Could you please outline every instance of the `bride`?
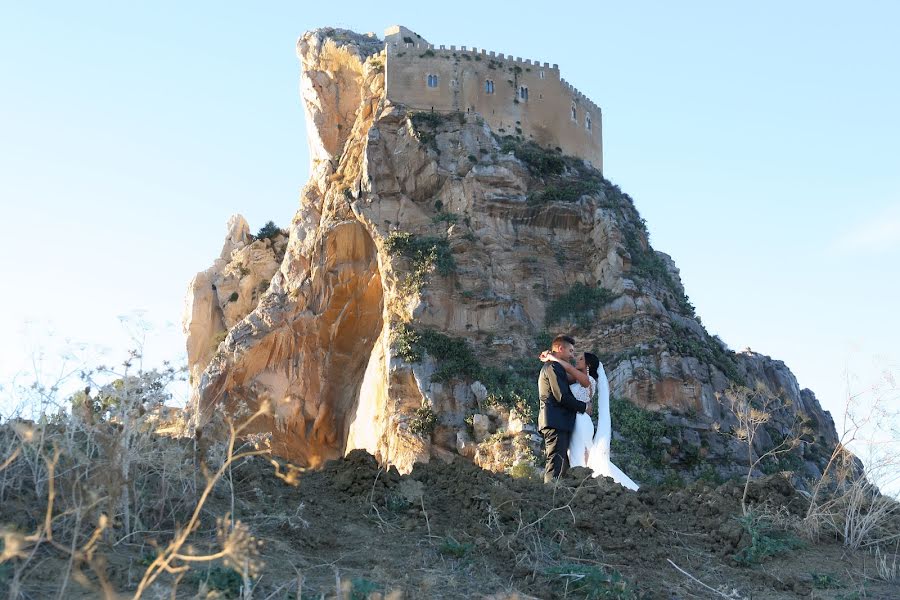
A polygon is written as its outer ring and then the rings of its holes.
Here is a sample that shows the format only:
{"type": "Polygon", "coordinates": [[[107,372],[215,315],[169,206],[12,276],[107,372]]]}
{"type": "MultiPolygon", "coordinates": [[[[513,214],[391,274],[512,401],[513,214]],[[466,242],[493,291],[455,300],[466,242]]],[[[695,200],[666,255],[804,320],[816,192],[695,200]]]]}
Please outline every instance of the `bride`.
{"type": "Polygon", "coordinates": [[[574,367],[566,361],[558,359],[549,353],[542,353],[541,360],[545,362],[549,360],[561,363],[570,379],[570,388],[575,398],[590,405],[596,396],[598,426],[595,434],[591,416],[582,412],[577,414],[569,448],[569,459],[571,467],[586,466],[592,470],[595,477],[603,475],[632,490],[637,490],[639,486],[610,461],[611,421],[609,411],[609,385],[604,369],[597,356],[591,353],[582,353],[574,367]]]}

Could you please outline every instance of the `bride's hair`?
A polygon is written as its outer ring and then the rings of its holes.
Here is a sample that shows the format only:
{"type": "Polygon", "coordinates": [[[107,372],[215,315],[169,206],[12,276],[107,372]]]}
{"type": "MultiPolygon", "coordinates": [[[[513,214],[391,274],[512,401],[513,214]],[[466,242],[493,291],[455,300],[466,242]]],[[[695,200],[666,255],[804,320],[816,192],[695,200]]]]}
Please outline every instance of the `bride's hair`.
{"type": "Polygon", "coordinates": [[[600,363],[598,356],[594,354],[589,352],[585,352],[584,355],[589,374],[595,379],[598,379],[598,371],[600,363]]]}

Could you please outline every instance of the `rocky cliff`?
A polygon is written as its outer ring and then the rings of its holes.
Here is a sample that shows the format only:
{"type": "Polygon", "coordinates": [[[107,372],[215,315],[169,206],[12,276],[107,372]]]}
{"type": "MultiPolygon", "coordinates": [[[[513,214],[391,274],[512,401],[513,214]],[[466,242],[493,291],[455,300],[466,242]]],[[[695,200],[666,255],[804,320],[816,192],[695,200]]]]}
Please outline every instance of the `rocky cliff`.
{"type": "Polygon", "coordinates": [[[575,335],[579,350],[596,350],[604,361],[613,392],[614,461],[640,481],[674,476],[721,477],[740,470],[740,442],[721,433],[734,421],[722,394],[733,385],[745,385],[780,398],[757,442],[758,452],[779,441],[798,421],[805,427],[804,442],[792,452],[760,466],[813,477],[820,473],[823,449],[837,442],[833,422],[809,390],[802,390],[785,364],[750,351],[736,353],[706,331],[689,302],[671,257],[651,249],[646,228],[631,198],[583,162],[506,132],[492,131],[477,114],[416,113],[384,99],[384,45],[374,37],[331,28],[307,32],[298,42],[302,94],[309,130],[311,170],[286,238],[253,239],[243,219],[233,220],[220,259],[191,283],[185,326],[193,390],[193,424],[206,428],[218,414],[240,415],[266,401],[273,411],[256,429],[271,432],[274,452],[311,467],[360,447],[406,472],[417,462],[463,456],[491,469],[527,469],[536,452],[534,380],[539,366],[534,357],[557,331],[575,335]]]}

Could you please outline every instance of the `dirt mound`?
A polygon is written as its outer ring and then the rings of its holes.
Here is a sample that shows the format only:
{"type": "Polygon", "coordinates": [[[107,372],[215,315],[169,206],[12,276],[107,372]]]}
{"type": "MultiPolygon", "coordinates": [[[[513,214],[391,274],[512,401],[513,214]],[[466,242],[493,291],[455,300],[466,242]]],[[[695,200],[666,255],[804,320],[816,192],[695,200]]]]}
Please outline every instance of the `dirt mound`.
{"type": "MultiPolygon", "coordinates": [[[[236,469],[238,504],[260,511],[258,488],[272,511],[286,512],[299,506],[304,526],[288,532],[283,526],[258,532],[267,541],[266,560],[285,563],[305,573],[307,585],[323,594],[335,589],[335,572],[358,589],[402,592],[403,597],[469,598],[497,594],[541,597],[626,598],[710,597],[711,592],[678,571],[669,561],[714,588],[739,597],[794,597],[817,592],[815,573],[840,573],[845,592],[853,583],[846,575],[849,564],[836,544],[805,545],[775,560],[749,552],[759,540],[759,532],[739,518],[743,485],[728,483],[715,487],[700,482],[675,490],[649,486],[633,493],[605,478],[594,479],[587,469],[574,469],[555,485],[485,471],[464,460],[418,464],[408,476],[380,468],[374,458],[362,451],[353,451],[344,460],[329,462],[322,470],[303,474],[295,488],[269,476],[259,460],[236,469]]],[[[785,478],[777,475],[752,483],[749,498],[772,509],[801,514],[804,502],[785,478]]],[[[866,590],[870,597],[891,597],[882,593],[871,584],[866,590]]]]}
{"type": "MultiPolygon", "coordinates": [[[[249,582],[253,598],[286,599],[307,598],[719,598],[844,598],[862,592],[869,598],[900,597],[900,590],[872,577],[870,555],[848,553],[836,543],[802,544],[785,531],[763,527],[761,521],[741,517],[742,483],[727,483],[716,487],[700,482],[679,488],[645,487],[634,493],[585,469],[574,469],[554,485],[486,471],[463,459],[417,464],[408,476],[379,466],[375,458],[361,450],[309,472],[260,456],[238,461],[215,485],[190,540],[189,552],[214,554],[222,548],[221,524],[234,519],[252,536],[247,556],[194,564],[184,577],[162,576],[145,597],[236,598],[249,582]],[[246,558],[259,567],[245,580],[235,567],[246,558]]],[[[141,522],[160,514],[156,529],[125,535],[117,523],[96,544],[91,570],[75,566],[65,597],[92,598],[99,594],[101,572],[112,588],[130,597],[157,551],[188,518],[197,496],[169,493],[150,484],[174,486],[181,479],[137,476],[135,491],[149,490],[141,522]]],[[[29,567],[21,571],[22,557],[0,564],[0,593],[21,585],[20,595],[52,597],[70,568],[66,552],[46,542],[37,548],[29,567]]],[[[5,473],[9,484],[0,507],[0,527],[7,533],[34,531],[42,521],[45,494],[31,494],[27,463],[14,463],[5,473]]],[[[772,476],[751,484],[749,500],[781,515],[803,514],[805,501],[782,476],[772,476]]],[[[178,464],[191,465],[192,447],[173,439],[169,444],[178,464]]],[[[55,535],[62,540],[69,534],[59,516],[55,535]]],[[[69,497],[75,489],[59,487],[69,497]]]]}

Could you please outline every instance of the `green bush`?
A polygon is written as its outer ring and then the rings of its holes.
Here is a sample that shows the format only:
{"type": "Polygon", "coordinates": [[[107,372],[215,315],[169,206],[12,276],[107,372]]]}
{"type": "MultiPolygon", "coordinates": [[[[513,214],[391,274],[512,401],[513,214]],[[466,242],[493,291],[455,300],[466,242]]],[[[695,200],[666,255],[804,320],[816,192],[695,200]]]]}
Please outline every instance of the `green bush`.
{"type": "Polygon", "coordinates": [[[496,406],[516,411],[522,419],[528,422],[532,422],[536,419],[539,406],[539,401],[536,389],[536,379],[540,364],[534,361],[531,368],[530,376],[525,376],[519,371],[494,367],[486,367],[482,369],[481,381],[489,392],[485,401],[488,406],[496,406]]]}
{"type": "Polygon", "coordinates": [[[415,112],[408,114],[413,127],[415,136],[421,143],[430,147],[436,152],[440,152],[437,146],[436,135],[435,129],[445,123],[450,115],[432,112],[415,112]]]}
{"type": "Polygon", "coordinates": [[[445,276],[451,274],[455,269],[455,262],[446,239],[434,237],[420,237],[407,232],[392,232],[386,240],[386,249],[393,254],[400,254],[410,259],[418,266],[429,269],[435,267],[438,273],[445,276]]]}
{"type": "Polygon", "coordinates": [[[265,239],[271,239],[279,235],[284,233],[281,229],[277,227],[273,221],[268,221],[257,233],[255,237],[260,240],[265,239]]]}
{"type": "Polygon", "coordinates": [[[658,481],[661,477],[660,470],[663,466],[659,459],[659,454],[648,452],[646,448],[633,441],[626,439],[613,438],[610,445],[611,455],[615,464],[637,482],[645,483],[658,481]]]}
{"type": "Polygon", "coordinates": [[[658,439],[667,435],[669,431],[668,427],[660,414],[639,408],[627,399],[610,397],[610,410],[611,420],[615,425],[616,430],[623,436],[649,450],[658,448],[658,439]]]}
{"type": "Polygon", "coordinates": [[[554,336],[550,332],[546,330],[543,330],[535,333],[534,344],[535,347],[538,351],[549,350],[554,336]]]}
{"type": "Polygon", "coordinates": [[[590,323],[596,309],[609,303],[616,297],[611,291],[599,286],[588,286],[580,282],[573,285],[567,292],[555,299],[547,306],[545,321],[548,325],[558,323],[564,319],[571,319],[580,327],[587,327],[590,323]]]}
{"type": "Polygon", "coordinates": [[[467,342],[461,338],[454,338],[430,329],[425,329],[420,332],[419,346],[423,350],[435,359],[437,368],[432,376],[432,381],[446,381],[457,378],[467,378],[476,379],[480,375],[481,369],[480,363],[467,342]]]}
{"type": "Polygon", "coordinates": [[[210,341],[209,352],[214,353],[216,352],[220,344],[226,339],[228,332],[223,330],[216,333],[210,341]]]}
{"type": "Polygon", "coordinates": [[[421,112],[414,112],[410,114],[410,118],[413,125],[417,131],[425,128],[434,129],[446,123],[453,118],[461,124],[465,124],[465,115],[460,111],[449,113],[442,113],[423,111],[421,112]]]}
{"type": "Polygon", "coordinates": [[[406,325],[402,325],[393,332],[392,341],[397,355],[408,362],[418,362],[422,360],[423,354],[427,353],[435,359],[437,368],[431,378],[435,381],[446,381],[458,377],[477,378],[481,372],[479,362],[466,341],[460,338],[454,338],[430,329],[416,330],[406,325]]]}
{"type": "Polygon", "coordinates": [[[192,578],[196,583],[205,582],[209,591],[218,592],[222,598],[240,598],[243,585],[243,580],[240,572],[232,568],[219,565],[214,565],[205,573],[201,572],[192,572],[192,578]]]}
{"type": "Polygon", "coordinates": [[[437,224],[442,223],[453,224],[457,223],[459,219],[459,215],[454,213],[440,212],[432,218],[432,223],[437,224]]]}
{"type": "Polygon", "coordinates": [[[424,284],[429,273],[435,270],[442,276],[450,275],[455,271],[456,265],[447,239],[429,236],[420,237],[408,232],[392,232],[386,240],[385,245],[389,253],[402,256],[411,261],[412,265],[411,271],[406,275],[403,284],[407,291],[418,292],[424,284]]]}
{"type": "MultiPolygon", "coordinates": [[[[670,291],[675,298],[681,311],[688,316],[695,316],[695,308],[681,287],[677,284],[662,258],[650,247],[645,248],[642,238],[646,239],[648,235],[645,221],[638,216],[637,219],[631,219],[625,222],[623,228],[625,246],[629,253],[631,261],[630,274],[645,280],[657,282],[670,291]]],[[[617,187],[614,192],[620,194],[617,187]]]]}
{"type": "Polygon", "coordinates": [[[537,479],[534,467],[526,462],[521,462],[509,468],[509,475],[515,479],[537,479]]]}
{"type": "Polygon", "coordinates": [[[567,580],[564,586],[568,596],[572,596],[588,600],[615,599],[625,600],[637,597],[634,591],[630,589],[627,582],[619,572],[615,570],[593,565],[577,564],[565,564],[549,568],[544,573],[545,577],[553,580],[562,578],[567,580]]]}
{"type": "Polygon", "coordinates": [[[780,555],[803,546],[800,540],[784,532],[774,532],[771,525],[752,512],[737,518],[741,525],[750,536],[751,540],[750,545],[742,549],[732,556],[738,564],[746,566],[757,564],[768,558],[780,555]]]}
{"type": "Polygon", "coordinates": [[[520,160],[525,163],[530,173],[535,176],[542,177],[561,174],[565,169],[566,163],[562,155],[553,149],[546,149],[531,141],[523,142],[512,136],[506,136],[502,139],[501,152],[505,153],[512,152],[520,160]]]}
{"type": "Polygon", "coordinates": [[[463,558],[474,548],[473,544],[469,543],[461,543],[450,537],[446,537],[439,549],[440,553],[449,556],[456,558],[463,558]]]}
{"type": "Polygon", "coordinates": [[[542,190],[533,193],[528,196],[528,200],[529,204],[539,204],[551,202],[565,202],[570,203],[579,201],[582,196],[595,193],[602,189],[598,183],[591,181],[562,179],[554,183],[548,185],[542,190]]]}
{"type": "Polygon", "coordinates": [[[457,379],[480,380],[489,392],[485,403],[490,406],[499,406],[517,411],[522,419],[531,422],[536,418],[538,405],[535,380],[540,364],[535,360],[525,358],[511,361],[505,368],[482,364],[466,340],[449,336],[430,329],[418,330],[403,324],[392,332],[392,345],[397,356],[409,362],[420,362],[425,354],[432,356],[436,364],[436,369],[432,376],[432,381],[440,382],[457,379]]]}
{"type": "Polygon", "coordinates": [[[416,410],[409,422],[409,431],[414,434],[422,437],[427,438],[432,434],[437,424],[437,417],[433,411],[429,406],[422,406],[416,410]]]}
{"type": "Polygon", "coordinates": [[[391,331],[391,341],[396,355],[406,361],[411,363],[418,362],[422,359],[419,344],[420,337],[417,331],[405,324],[403,324],[391,331]]]}
{"type": "MultiPolygon", "coordinates": [[[[773,456],[769,456],[762,460],[759,465],[759,469],[764,473],[769,475],[785,471],[795,472],[801,470],[803,466],[803,460],[801,456],[792,451],[773,456]]],[[[771,436],[773,441],[773,445],[777,446],[784,437],[783,436],[771,436]]]]}
{"type": "Polygon", "coordinates": [[[707,463],[703,465],[697,475],[697,479],[709,483],[714,486],[720,485],[726,481],[724,477],[717,471],[713,465],[707,463]]]}
{"type": "Polygon", "coordinates": [[[404,511],[411,507],[411,503],[408,498],[399,492],[391,492],[385,498],[385,505],[388,510],[395,513],[404,511]]]}
{"type": "Polygon", "coordinates": [[[684,481],[680,475],[674,469],[666,468],[663,472],[662,476],[659,481],[658,484],[660,488],[665,489],[673,490],[681,488],[684,486],[684,481]]]}
{"type": "Polygon", "coordinates": [[[384,591],[382,586],[370,580],[360,577],[352,579],[351,586],[350,600],[366,600],[376,593],[384,591]]]}
{"type": "Polygon", "coordinates": [[[832,589],[844,587],[844,584],[837,575],[830,573],[825,573],[811,572],[810,574],[814,589],[832,589]]]}
{"type": "Polygon", "coordinates": [[[700,337],[693,330],[671,321],[672,335],[666,337],[664,341],[670,349],[683,356],[692,356],[708,364],[714,365],[732,381],[743,385],[744,379],[740,373],[733,352],[728,352],[717,342],[707,335],[700,337]]]}

